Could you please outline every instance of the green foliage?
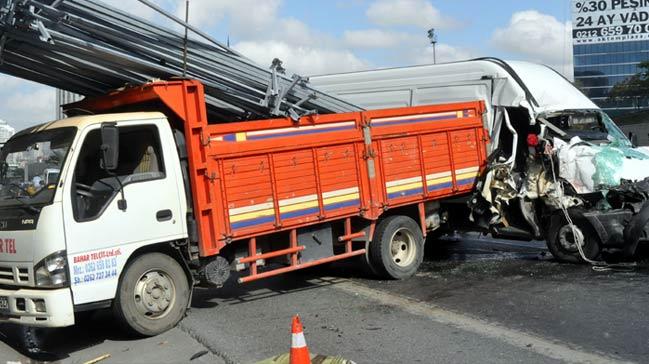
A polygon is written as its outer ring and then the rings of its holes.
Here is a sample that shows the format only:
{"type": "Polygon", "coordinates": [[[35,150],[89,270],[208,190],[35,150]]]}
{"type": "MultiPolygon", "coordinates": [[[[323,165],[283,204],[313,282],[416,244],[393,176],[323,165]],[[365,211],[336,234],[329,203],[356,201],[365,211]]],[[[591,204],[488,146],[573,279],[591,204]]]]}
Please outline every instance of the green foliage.
{"type": "Polygon", "coordinates": [[[640,72],[619,83],[613,87],[609,94],[609,98],[615,99],[616,98],[643,97],[649,96],[649,61],[644,61],[639,64],[640,72]]]}

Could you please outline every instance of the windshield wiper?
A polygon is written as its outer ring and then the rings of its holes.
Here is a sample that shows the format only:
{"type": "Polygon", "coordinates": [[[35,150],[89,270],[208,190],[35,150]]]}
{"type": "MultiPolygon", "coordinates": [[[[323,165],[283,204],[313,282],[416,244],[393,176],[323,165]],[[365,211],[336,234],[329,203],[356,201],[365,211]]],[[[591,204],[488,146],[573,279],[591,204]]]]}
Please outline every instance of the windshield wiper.
{"type": "Polygon", "coordinates": [[[38,208],[23,201],[22,201],[20,196],[9,196],[4,199],[5,200],[14,200],[20,203],[19,207],[23,208],[31,212],[35,213],[39,213],[41,210],[38,208]]]}
{"type": "MultiPolygon", "coordinates": [[[[29,192],[24,188],[18,184],[16,183],[12,182],[8,184],[6,184],[10,187],[14,187],[27,195],[29,195],[29,192]]],[[[18,197],[17,195],[13,197],[18,197]]]]}
{"type": "MultiPolygon", "coordinates": [[[[20,207],[24,208],[31,212],[35,213],[39,213],[40,209],[33,206],[25,202],[20,198],[24,197],[28,197],[29,196],[29,192],[24,188],[18,184],[13,182],[6,185],[12,187],[13,187],[18,190],[25,193],[27,196],[22,196],[14,195],[12,194],[4,199],[5,200],[14,200],[20,203],[20,207]]],[[[11,188],[9,188],[9,193],[11,193],[11,188]]]]}

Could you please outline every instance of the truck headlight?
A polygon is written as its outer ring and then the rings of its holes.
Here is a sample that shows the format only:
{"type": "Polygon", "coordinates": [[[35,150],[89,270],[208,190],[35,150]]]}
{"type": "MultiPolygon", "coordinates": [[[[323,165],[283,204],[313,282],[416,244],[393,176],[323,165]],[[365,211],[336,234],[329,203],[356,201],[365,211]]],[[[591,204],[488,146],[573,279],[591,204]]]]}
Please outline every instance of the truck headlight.
{"type": "Polygon", "coordinates": [[[48,256],[35,265],[35,283],[37,287],[52,288],[56,288],[66,286],[68,283],[67,260],[66,255],[66,251],[59,251],[48,256]]]}

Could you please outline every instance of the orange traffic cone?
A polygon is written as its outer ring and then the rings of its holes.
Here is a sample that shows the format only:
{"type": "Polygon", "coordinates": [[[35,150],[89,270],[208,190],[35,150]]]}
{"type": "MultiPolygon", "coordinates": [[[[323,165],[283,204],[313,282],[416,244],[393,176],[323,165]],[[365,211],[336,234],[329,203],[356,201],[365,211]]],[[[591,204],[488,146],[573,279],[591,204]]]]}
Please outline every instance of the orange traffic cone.
{"type": "Polygon", "coordinates": [[[292,343],[290,351],[290,364],[311,364],[310,356],[309,352],[304,335],[303,330],[302,324],[298,315],[294,315],[292,322],[292,343]]]}

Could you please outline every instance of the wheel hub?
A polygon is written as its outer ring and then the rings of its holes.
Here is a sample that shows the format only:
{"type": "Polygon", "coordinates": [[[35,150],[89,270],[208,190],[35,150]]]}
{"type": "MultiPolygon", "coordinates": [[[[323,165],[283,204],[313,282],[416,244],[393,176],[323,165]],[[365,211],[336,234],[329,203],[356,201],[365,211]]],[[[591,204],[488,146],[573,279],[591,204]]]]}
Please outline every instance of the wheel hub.
{"type": "Polygon", "coordinates": [[[172,281],[164,271],[154,270],[145,273],[141,276],[136,285],[134,291],[134,298],[137,310],[142,314],[150,318],[159,318],[165,316],[175,300],[175,288],[172,281]]]}
{"type": "Polygon", "coordinates": [[[412,233],[407,229],[403,228],[396,231],[391,238],[390,248],[392,259],[398,266],[407,267],[412,263],[416,256],[416,248],[415,239],[412,233]]]}
{"type": "Polygon", "coordinates": [[[578,249],[576,244],[575,233],[581,242],[581,247],[585,246],[585,241],[583,232],[576,226],[574,226],[574,233],[573,228],[569,225],[564,225],[559,232],[559,242],[562,248],[568,251],[576,252],[578,249]]]}

